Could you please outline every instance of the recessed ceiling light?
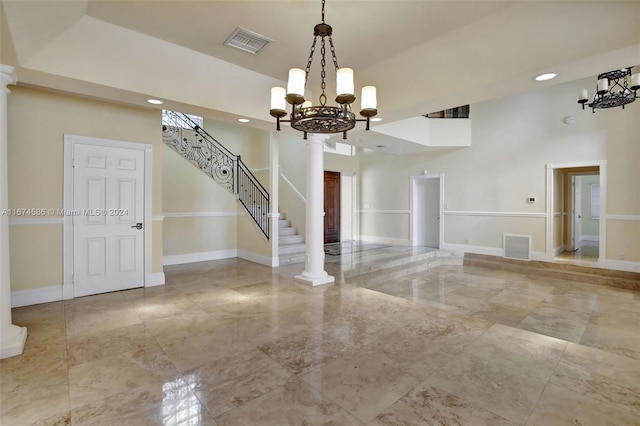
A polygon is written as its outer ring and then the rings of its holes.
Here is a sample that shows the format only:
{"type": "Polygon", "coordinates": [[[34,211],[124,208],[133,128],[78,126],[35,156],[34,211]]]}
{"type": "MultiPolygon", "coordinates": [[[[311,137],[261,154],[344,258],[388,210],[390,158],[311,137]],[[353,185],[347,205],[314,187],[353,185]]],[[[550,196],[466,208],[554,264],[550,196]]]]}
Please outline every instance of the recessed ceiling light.
{"type": "Polygon", "coordinates": [[[163,104],[163,101],[155,99],[148,99],[147,102],[154,105],[159,105],[163,104]]]}
{"type": "Polygon", "coordinates": [[[246,123],[250,122],[250,120],[246,118],[238,118],[237,121],[241,123],[246,123]]]}
{"type": "Polygon", "coordinates": [[[534,79],[537,81],[544,81],[552,79],[556,77],[556,73],[547,73],[539,75],[534,79]]]}
{"type": "Polygon", "coordinates": [[[383,121],[382,120],[382,118],[378,117],[374,117],[370,119],[370,121],[375,122],[383,121]]]}

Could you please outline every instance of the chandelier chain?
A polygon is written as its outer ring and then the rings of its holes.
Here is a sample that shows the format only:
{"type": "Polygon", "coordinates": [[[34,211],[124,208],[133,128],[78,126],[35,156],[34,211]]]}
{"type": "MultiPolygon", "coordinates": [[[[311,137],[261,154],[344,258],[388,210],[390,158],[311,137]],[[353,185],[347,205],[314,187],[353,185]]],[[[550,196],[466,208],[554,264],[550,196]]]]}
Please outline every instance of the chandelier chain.
{"type": "Polygon", "coordinates": [[[311,47],[307,65],[305,69],[305,87],[306,87],[307,82],[311,67],[313,59],[313,56],[315,52],[316,43],[317,41],[317,37],[314,37],[314,39],[311,47]]]}
{"type": "Polygon", "coordinates": [[[332,37],[329,37],[330,50],[331,50],[333,62],[335,67],[336,72],[339,68],[335,51],[335,48],[332,39],[332,37]]]}
{"type": "Polygon", "coordinates": [[[325,55],[326,53],[325,44],[325,40],[322,36],[321,43],[321,88],[322,92],[320,96],[320,102],[323,107],[326,103],[326,80],[325,82],[326,73],[325,69],[326,63],[325,55]]]}
{"type": "Polygon", "coordinates": [[[325,23],[325,0],[322,0],[322,23],[325,23]]]}

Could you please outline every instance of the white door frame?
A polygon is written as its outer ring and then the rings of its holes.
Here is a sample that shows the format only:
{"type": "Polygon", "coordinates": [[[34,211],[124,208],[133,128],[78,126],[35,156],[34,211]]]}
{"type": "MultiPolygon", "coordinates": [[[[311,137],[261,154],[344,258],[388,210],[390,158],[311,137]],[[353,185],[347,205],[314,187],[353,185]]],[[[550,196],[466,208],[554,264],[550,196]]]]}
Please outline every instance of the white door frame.
{"type": "Polygon", "coordinates": [[[582,224],[581,220],[582,214],[582,183],[580,174],[568,173],[572,183],[571,192],[572,190],[570,207],[571,211],[571,247],[572,251],[576,251],[579,247],[581,239],[582,224]]]}
{"type": "MultiPolygon", "coordinates": [[[[74,135],[70,134],[64,134],[64,184],[63,207],[65,211],[73,211],[73,153],[75,144],[82,144],[116,148],[140,150],[144,151],[144,229],[144,287],[157,285],[152,278],[152,207],[152,145],[139,143],[74,135]]],[[[74,267],[73,260],[73,251],[74,245],[72,216],[64,215],[63,220],[63,299],[74,299],[73,276],[74,267]]]]}
{"type": "Polygon", "coordinates": [[[410,201],[410,212],[411,216],[410,223],[411,246],[417,246],[418,240],[417,232],[418,228],[417,222],[418,220],[418,216],[415,212],[415,207],[418,196],[418,181],[420,180],[438,178],[440,179],[439,184],[439,225],[438,248],[442,248],[443,244],[444,224],[443,208],[444,192],[444,173],[438,174],[428,174],[424,175],[410,176],[410,186],[411,190],[410,201]]]}
{"type": "Polygon", "coordinates": [[[555,255],[553,249],[554,221],[554,207],[553,203],[554,197],[554,173],[556,169],[576,168],[585,167],[599,167],[600,185],[600,202],[601,206],[599,225],[599,246],[598,267],[606,267],[606,241],[607,189],[607,175],[606,160],[600,160],[598,161],[590,161],[567,163],[550,163],[546,165],[547,178],[546,217],[546,257],[548,261],[553,261],[555,255]]]}
{"type": "Polygon", "coordinates": [[[354,194],[355,186],[355,173],[351,172],[340,172],[341,185],[341,220],[340,241],[354,241],[354,230],[355,192],[354,194]],[[342,189],[343,179],[347,178],[351,179],[351,200],[345,200],[345,193],[342,189]],[[343,225],[348,222],[344,220],[345,216],[347,217],[351,231],[350,233],[345,233],[344,230],[345,226],[343,225]],[[348,215],[342,215],[342,210],[348,210],[348,215]]]}

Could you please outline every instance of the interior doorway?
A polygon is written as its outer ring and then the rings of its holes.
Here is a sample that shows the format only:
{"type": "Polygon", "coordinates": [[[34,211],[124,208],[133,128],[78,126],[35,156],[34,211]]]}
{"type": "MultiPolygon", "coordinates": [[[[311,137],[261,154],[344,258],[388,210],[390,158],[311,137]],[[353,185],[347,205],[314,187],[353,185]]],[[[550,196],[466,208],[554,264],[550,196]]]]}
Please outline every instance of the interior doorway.
{"type": "Polygon", "coordinates": [[[422,246],[439,249],[442,241],[442,226],[441,222],[442,200],[442,175],[425,175],[412,177],[412,201],[411,205],[412,217],[412,237],[413,245],[422,246]]]}
{"type": "Polygon", "coordinates": [[[146,232],[146,226],[150,221],[149,171],[146,167],[150,159],[152,147],[142,144],[71,135],[65,135],[64,220],[63,226],[64,240],[64,278],[63,295],[64,299],[145,286],[147,273],[150,269],[150,252],[144,249],[150,245],[150,234],[146,232]]]}
{"type": "Polygon", "coordinates": [[[324,220],[324,244],[340,242],[341,212],[341,177],[339,172],[324,171],[324,211],[325,215],[324,220]]]}
{"type": "Polygon", "coordinates": [[[570,218],[565,250],[558,256],[559,260],[572,260],[584,262],[597,262],[599,249],[600,192],[600,179],[599,172],[593,171],[570,171],[566,173],[569,184],[567,194],[569,199],[565,201],[569,206],[570,218]]]}
{"type": "Polygon", "coordinates": [[[567,263],[590,265],[595,265],[604,258],[606,231],[606,222],[600,218],[605,215],[606,183],[606,162],[602,161],[589,164],[581,165],[577,164],[553,165],[550,176],[550,199],[553,215],[548,226],[548,244],[547,249],[553,261],[567,263]]]}

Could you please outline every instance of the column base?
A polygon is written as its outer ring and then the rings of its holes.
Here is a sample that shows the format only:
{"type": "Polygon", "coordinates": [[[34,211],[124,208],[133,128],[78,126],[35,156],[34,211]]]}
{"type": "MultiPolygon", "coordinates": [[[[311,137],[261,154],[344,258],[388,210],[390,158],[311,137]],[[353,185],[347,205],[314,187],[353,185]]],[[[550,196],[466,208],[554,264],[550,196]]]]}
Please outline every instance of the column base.
{"type": "Polygon", "coordinates": [[[22,354],[27,338],[27,328],[14,325],[10,325],[2,334],[0,337],[0,359],[8,358],[22,354]]]}
{"type": "Polygon", "coordinates": [[[312,286],[316,286],[333,283],[335,282],[335,277],[328,275],[325,271],[324,275],[316,276],[303,272],[302,274],[295,276],[295,280],[309,284],[312,286]]]}

